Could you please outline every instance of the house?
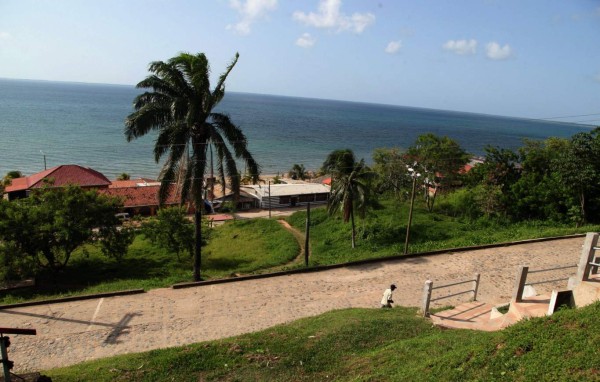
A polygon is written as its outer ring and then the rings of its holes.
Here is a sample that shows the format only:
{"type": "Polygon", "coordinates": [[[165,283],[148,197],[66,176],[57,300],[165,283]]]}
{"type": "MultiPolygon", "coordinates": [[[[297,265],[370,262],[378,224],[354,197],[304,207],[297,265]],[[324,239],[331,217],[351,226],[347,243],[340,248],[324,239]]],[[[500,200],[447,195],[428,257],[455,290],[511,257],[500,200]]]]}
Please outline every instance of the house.
{"type": "Polygon", "coordinates": [[[11,200],[27,197],[32,190],[38,189],[44,187],[48,187],[52,188],[70,185],[76,185],[83,188],[94,189],[107,189],[111,183],[109,179],[99,172],[90,168],[84,167],[77,165],[61,165],[29,176],[12,179],[11,184],[5,188],[5,192],[4,199],[11,200]]]}
{"type": "Polygon", "coordinates": [[[326,204],[330,193],[330,188],[322,184],[310,183],[298,183],[294,184],[273,184],[269,186],[265,185],[261,185],[241,186],[241,190],[254,197],[257,201],[259,207],[264,209],[271,208],[278,208],[291,207],[305,205],[309,202],[315,204],[326,204]]]}
{"type": "MultiPolygon", "coordinates": [[[[123,212],[127,212],[131,216],[137,215],[150,216],[155,215],[159,207],[159,198],[160,182],[142,178],[138,179],[122,181],[113,181],[109,187],[98,191],[101,194],[119,198],[123,203],[123,212]]],[[[168,194],[163,204],[165,206],[175,206],[180,204],[180,197],[175,184],[170,185],[168,194]]]]}

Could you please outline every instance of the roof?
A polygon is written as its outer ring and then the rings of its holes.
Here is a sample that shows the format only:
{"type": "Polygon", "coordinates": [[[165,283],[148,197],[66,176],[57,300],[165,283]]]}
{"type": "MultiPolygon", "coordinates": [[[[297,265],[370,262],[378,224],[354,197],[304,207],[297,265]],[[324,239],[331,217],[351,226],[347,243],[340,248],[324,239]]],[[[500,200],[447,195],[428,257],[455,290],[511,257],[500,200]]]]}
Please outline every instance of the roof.
{"type": "MultiPolygon", "coordinates": [[[[282,184],[270,185],[270,195],[275,197],[282,196],[292,196],[310,194],[329,193],[330,189],[322,184],[308,183],[301,184],[282,184]]],[[[240,186],[244,191],[262,198],[263,197],[268,197],[269,193],[269,186],[259,185],[253,185],[251,186],[240,186]]]]}
{"type": "Polygon", "coordinates": [[[115,180],[110,183],[109,188],[115,188],[134,187],[151,186],[160,185],[159,181],[146,178],[138,178],[140,179],[122,180],[115,180]]]}
{"type": "Polygon", "coordinates": [[[77,165],[61,165],[26,177],[16,178],[12,180],[11,185],[5,188],[5,192],[10,193],[10,192],[21,191],[36,188],[40,188],[46,185],[53,187],[62,187],[71,184],[83,187],[107,187],[111,182],[102,174],[95,170],[77,165]],[[45,180],[52,180],[51,184],[46,183],[45,180]]]}
{"type": "MultiPolygon", "coordinates": [[[[137,186],[131,187],[109,188],[97,190],[100,194],[122,198],[125,208],[151,206],[159,206],[158,197],[160,186],[158,185],[153,185],[151,186],[137,186]]],[[[164,203],[166,205],[178,204],[180,201],[179,197],[176,193],[175,185],[170,186],[169,194],[164,203]]]]}

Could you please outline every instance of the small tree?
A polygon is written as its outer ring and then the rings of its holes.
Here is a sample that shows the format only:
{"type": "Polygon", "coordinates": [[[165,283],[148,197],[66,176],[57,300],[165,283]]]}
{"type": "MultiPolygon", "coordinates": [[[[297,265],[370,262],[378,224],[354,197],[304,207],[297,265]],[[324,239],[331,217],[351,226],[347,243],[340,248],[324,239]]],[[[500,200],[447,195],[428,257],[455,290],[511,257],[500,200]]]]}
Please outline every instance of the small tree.
{"type": "MultiPolygon", "coordinates": [[[[184,208],[180,207],[172,207],[159,209],[156,218],[145,222],[142,227],[142,231],[149,240],[160,247],[175,253],[179,261],[181,252],[186,252],[192,256],[194,249],[194,244],[193,240],[194,234],[194,226],[186,216],[184,208]]],[[[207,231],[203,237],[203,246],[207,241],[207,231]]]]}
{"type": "Polygon", "coordinates": [[[11,202],[0,200],[0,247],[10,248],[19,256],[30,258],[35,264],[36,270],[43,266],[55,272],[67,266],[73,252],[84,244],[93,242],[96,238],[103,239],[103,233],[109,231],[119,223],[115,215],[121,205],[118,199],[100,195],[95,191],[86,191],[74,185],[62,188],[45,188],[34,192],[27,198],[11,202]]]}
{"type": "Polygon", "coordinates": [[[308,174],[303,164],[294,164],[292,168],[288,173],[288,175],[291,179],[298,180],[305,180],[308,176],[308,174]]]}
{"type": "Polygon", "coordinates": [[[119,263],[127,253],[129,247],[133,242],[135,238],[135,231],[130,227],[122,227],[113,226],[104,228],[101,236],[102,238],[100,243],[102,253],[106,256],[114,259],[119,263]]]}
{"type": "Polygon", "coordinates": [[[126,180],[130,180],[130,175],[127,173],[121,173],[117,178],[117,180],[122,181],[126,180]]]}

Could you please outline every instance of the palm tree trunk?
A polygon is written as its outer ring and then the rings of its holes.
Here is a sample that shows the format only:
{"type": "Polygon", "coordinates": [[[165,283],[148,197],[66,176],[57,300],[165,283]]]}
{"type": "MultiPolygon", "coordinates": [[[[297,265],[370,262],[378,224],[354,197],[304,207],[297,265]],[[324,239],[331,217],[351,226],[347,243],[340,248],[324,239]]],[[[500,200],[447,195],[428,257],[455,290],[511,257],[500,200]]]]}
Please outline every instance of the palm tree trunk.
{"type": "Polygon", "coordinates": [[[201,281],[201,276],[200,272],[201,262],[201,210],[202,206],[196,204],[195,209],[195,247],[194,256],[193,275],[194,281],[201,281]]]}
{"type": "Polygon", "coordinates": [[[351,219],[352,233],[352,247],[354,250],[355,246],[355,235],[356,237],[355,230],[355,225],[353,209],[350,212],[351,219]]]}

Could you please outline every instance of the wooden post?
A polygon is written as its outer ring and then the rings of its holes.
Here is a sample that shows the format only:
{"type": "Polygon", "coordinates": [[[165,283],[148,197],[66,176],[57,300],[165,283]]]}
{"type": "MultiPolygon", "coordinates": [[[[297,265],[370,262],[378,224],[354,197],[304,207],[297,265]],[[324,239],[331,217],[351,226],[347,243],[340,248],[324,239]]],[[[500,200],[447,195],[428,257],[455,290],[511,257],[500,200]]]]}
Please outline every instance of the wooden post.
{"type": "Polygon", "coordinates": [[[431,280],[427,280],[425,283],[423,291],[422,309],[424,318],[425,317],[429,317],[429,310],[431,298],[432,293],[433,283],[431,280]]]}
{"type": "Polygon", "coordinates": [[[597,247],[598,243],[598,233],[589,232],[586,236],[584,243],[582,247],[582,251],[580,257],[575,283],[578,284],[589,279],[590,270],[592,266],[589,263],[594,259],[595,251],[594,247],[597,247]]]}
{"type": "Polygon", "coordinates": [[[269,202],[268,201],[269,220],[271,217],[271,189],[270,187],[271,183],[269,179],[268,184],[268,194],[269,194],[268,198],[269,202]]]}
{"type": "Polygon", "coordinates": [[[529,266],[520,266],[517,273],[515,284],[513,291],[512,302],[522,302],[522,296],[525,284],[527,277],[529,266]]]}
{"type": "Polygon", "coordinates": [[[473,288],[473,301],[477,301],[477,297],[479,284],[480,280],[480,274],[476,272],[475,276],[473,288]]]}
{"type": "Polygon", "coordinates": [[[308,202],[307,207],[306,229],[305,240],[305,266],[308,267],[309,257],[309,246],[310,226],[310,202],[308,202]]]}

